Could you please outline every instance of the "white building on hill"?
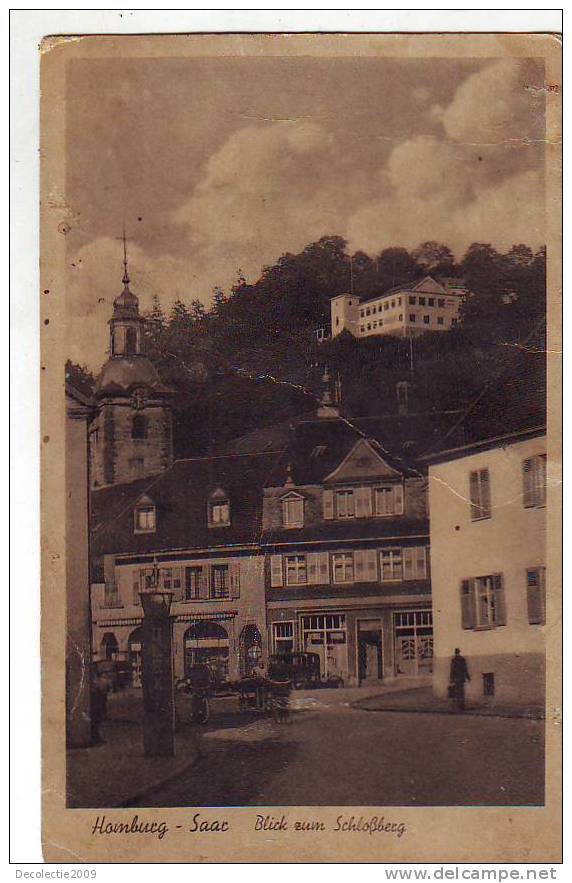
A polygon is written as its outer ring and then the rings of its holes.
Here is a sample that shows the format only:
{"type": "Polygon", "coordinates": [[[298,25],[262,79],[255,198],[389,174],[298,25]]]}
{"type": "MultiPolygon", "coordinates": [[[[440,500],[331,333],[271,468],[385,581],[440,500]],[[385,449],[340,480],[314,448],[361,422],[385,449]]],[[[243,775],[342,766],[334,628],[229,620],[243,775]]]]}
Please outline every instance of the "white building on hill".
{"type": "Polygon", "coordinates": [[[386,335],[392,335],[404,337],[421,334],[430,331],[447,331],[458,322],[461,305],[468,292],[463,280],[451,278],[435,279],[428,275],[419,281],[395,287],[380,295],[361,299],[351,294],[343,294],[331,299],[331,317],[332,337],[338,336],[345,329],[358,338],[386,335]]]}

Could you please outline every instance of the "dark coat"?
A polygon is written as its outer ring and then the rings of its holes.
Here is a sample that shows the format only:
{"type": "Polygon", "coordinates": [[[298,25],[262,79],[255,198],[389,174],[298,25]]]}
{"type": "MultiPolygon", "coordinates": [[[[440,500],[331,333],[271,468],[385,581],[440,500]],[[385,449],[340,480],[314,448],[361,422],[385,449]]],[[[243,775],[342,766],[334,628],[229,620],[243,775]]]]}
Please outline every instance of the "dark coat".
{"type": "Polygon", "coordinates": [[[461,655],[456,655],[451,659],[450,676],[450,681],[454,684],[464,684],[464,682],[470,680],[470,676],[465,658],[461,655]]]}

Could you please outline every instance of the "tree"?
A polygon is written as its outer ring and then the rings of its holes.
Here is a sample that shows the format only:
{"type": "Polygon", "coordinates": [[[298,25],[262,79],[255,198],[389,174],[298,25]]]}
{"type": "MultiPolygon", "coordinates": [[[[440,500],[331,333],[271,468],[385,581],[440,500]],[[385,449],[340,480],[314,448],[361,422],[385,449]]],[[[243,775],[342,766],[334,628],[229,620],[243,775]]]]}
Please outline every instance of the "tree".
{"type": "Polygon", "coordinates": [[[89,397],[93,394],[95,387],[95,378],[91,371],[86,366],[75,363],[68,359],[65,365],[65,379],[79,392],[89,397]]]}
{"type": "Polygon", "coordinates": [[[399,247],[394,247],[383,250],[376,259],[377,282],[382,291],[400,285],[408,283],[421,275],[421,268],[405,248],[399,247]]]}
{"type": "Polygon", "coordinates": [[[453,273],[455,269],[455,263],[453,254],[448,247],[433,240],[422,243],[417,249],[412,252],[411,256],[425,273],[432,275],[449,275],[453,273]]]}
{"type": "Polygon", "coordinates": [[[204,305],[202,301],[198,299],[193,299],[191,302],[191,308],[190,313],[192,318],[194,322],[200,322],[204,320],[206,316],[206,310],[204,305]]]}

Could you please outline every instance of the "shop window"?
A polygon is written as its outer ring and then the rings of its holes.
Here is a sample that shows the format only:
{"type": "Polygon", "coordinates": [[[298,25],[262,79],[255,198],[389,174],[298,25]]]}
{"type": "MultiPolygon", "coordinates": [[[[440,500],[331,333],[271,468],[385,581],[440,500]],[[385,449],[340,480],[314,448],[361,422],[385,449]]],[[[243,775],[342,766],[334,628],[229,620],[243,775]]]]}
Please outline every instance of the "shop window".
{"type": "Polygon", "coordinates": [[[545,567],[528,568],[526,575],[527,604],[528,620],[529,624],[544,624],[546,620],[545,574],[545,567]]]}
{"type": "Polygon", "coordinates": [[[292,652],[294,648],[294,624],[291,620],[287,622],[279,622],[273,624],[273,645],[275,654],[283,654],[292,652]]]}
{"type": "Polygon", "coordinates": [[[354,562],[353,553],[334,553],[332,556],[332,570],[334,583],[349,583],[354,581],[354,562]]]}
{"type": "Polygon", "coordinates": [[[482,469],[470,472],[470,492],[471,520],[475,521],[490,518],[491,514],[490,478],[488,468],[482,469]]]}
{"type": "Polygon", "coordinates": [[[523,486],[523,504],[525,508],[542,507],[546,505],[547,467],[547,459],[546,454],[541,454],[524,460],[522,464],[523,486]]]}
{"type": "Polygon", "coordinates": [[[461,599],[461,610],[462,628],[469,629],[493,628],[506,625],[506,612],[504,588],[502,574],[494,574],[475,578],[462,580],[460,589],[461,599]]]}

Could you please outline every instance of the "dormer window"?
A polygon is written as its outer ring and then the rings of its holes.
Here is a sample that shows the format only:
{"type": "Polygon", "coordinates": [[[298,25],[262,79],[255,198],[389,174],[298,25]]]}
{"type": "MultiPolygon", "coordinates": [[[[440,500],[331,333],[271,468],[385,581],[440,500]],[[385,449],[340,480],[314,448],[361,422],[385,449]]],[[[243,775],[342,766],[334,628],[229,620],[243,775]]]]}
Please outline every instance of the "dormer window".
{"type": "Polygon", "coordinates": [[[228,496],[226,492],[219,488],[210,496],[208,506],[208,522],[210,527],[230,526],[230,504],[228,496]]]}
{"type": "Polygon", "coordinates": [[[304,523],[304,499],[300,494],[291,493],[282,498],[282,508],[283,526],[289,528],[302,527],[304,523]]]}
{"type": "Polygon", "coordinates": [[[156,508],[154,504],[151,500],[143,499],[136,507],[134,511],[134,533],[151,533],[156,531],[156,508]]]}

